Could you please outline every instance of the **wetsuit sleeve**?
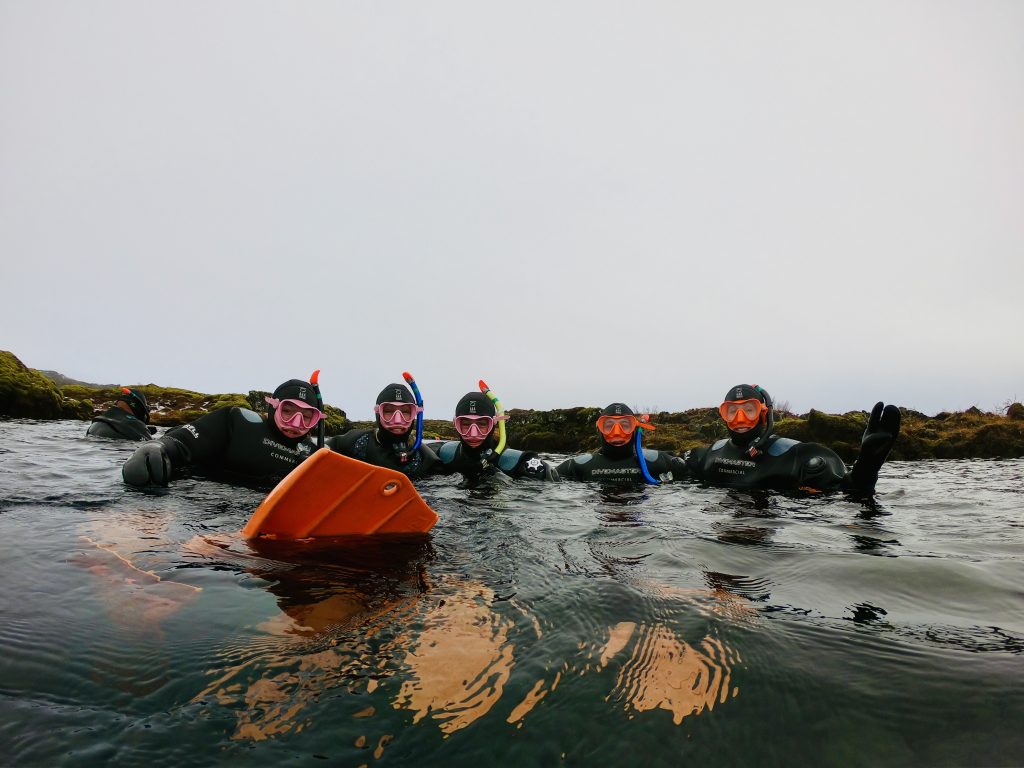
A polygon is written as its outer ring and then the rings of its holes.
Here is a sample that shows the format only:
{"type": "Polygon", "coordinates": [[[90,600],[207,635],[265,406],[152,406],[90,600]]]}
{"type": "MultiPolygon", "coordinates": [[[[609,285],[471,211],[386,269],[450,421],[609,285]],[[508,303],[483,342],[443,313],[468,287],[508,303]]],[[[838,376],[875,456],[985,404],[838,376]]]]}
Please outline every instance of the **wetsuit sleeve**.
{"type": "Polygon", "coordinates": [[[228,407],[219,409],[203,416],[191,423],[171,429],[156,441],[162,444],[174,470],[179,471],[185,467],[197,464],[216,464],[226,452],[231,436],[232,428],[231,424],[233,412],[238,408],[228,407]]]}
{"type": "Polygon", "coordinates": [[[654,461],[647,461],[648,470],[653,477],[662,481],[677,481],[683,479],[690,473],[684,460],[681,458],[666,452],[659,451],[657,457],[654,461]]]}
{"type": "Polygon", "coordinates": [[[570,479],[574,480],[579,479],[576,469],[574,458],[570,457],[555,467],[554,471],[555,479],[570,479]]]}
{"type": "Polygon", "coordinates": [[[685,468],[685,476],[694,479],[700,480],[703,476],[703,468],[705,456],[708,450],[707,448],[695,448],[687,451],[679,459],[685,468]]]}
{"type": "Polygon", "coordinates": [[[354,457],[353,454],[355,441],[362,432],[362,430],[353,430],[343,434],[330,437],[325,440],[325,446],[336,452],[349,457],[354,457]]]}
{"type": "Polygon", "coordinates": [[[448,474],[447,470],[443,463],[432,449],[425,444],[421,444],[419,449],[421,465],[417,476],[424,476],[434,474],[448,474]]]}
{"type": "Polygon", "coordinates": [[[843,461],[835,452],[824,446],[813,443],[801,443],[791,448],[795,460],[796,486],[802,488],[811,488],[819,490],[836,490],[844,486],[847,470],[843,461]]]}
{"type": "Polygon", "coordinates": [[[535,451],[521,451],[514,449],[506,449],[498,459],[498,467],[506,474],[514,478],[526,478],[544,480],[552,480],[557,478],[549,464],[543,461],[535,451]]]}

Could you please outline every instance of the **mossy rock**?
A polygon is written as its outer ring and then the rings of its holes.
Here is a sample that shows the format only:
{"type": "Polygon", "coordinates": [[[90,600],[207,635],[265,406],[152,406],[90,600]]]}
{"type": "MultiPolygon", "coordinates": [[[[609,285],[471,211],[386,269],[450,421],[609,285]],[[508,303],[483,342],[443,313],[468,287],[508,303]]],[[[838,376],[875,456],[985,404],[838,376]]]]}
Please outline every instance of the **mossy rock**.
{"type": "Polygon", "coordinates": [[[94,414],[94,407],[91,400],[81,400],[65,398],[62,403],[62,419],[87,421],[92,419],[94,414]]]}
{"type": "MultiPolygon", "coordinates": [[[[1024,405],[1015,402],[1006,409],[1006,416],[983,413],[977,406],[958,413],[943,412],[934,417],[902,407],[902,431],[889,458],[895,459],[1024,457],[1024,405]]],[[[0,415],[27,418],[59,419],[68,418],[87,420],[112,405],[121,393],[119,387],[70,383],[60,386],[39,372],[26,367],[11,352],[0,352],[0,415]]],[[[595,449],[599,444],[595,423],[601,410],[593,406],[542,411],[516,409],[508,412],[508,443],[513,448],[573,454],[595,449]]],[[[176,426],[226,406],[246,407],[266,415],[265,396],[269,393],[254,390],[245,395],[233,393],[211,395],[149,384],[133,385],[144,392],[153,410],[151,418],[155,425],[176,426]]],[[[779,411],[774,432],[779,435],[802,441],[820,443],[835,450],[848,463],[856,457],[867,418],[865,411],[833,415],[814,410],[801,417],[779,411]]],[[[644,436],[645,446],[680,454],[691,448],[707,446],[728,434],[716,408],[699,408],[677,413],[659,412],[652,420],[656,430],[644,436]]],[[[373,427],[373,422],[350,422],[343,410],[326,404],[325,432],[329,435],[341,434],[355,428],[373,427]]],[[[450,420],[427,420],[423,429],[426,439],[456,439],[450,420]]]]}
{"type": "MultiPolygon", "coordinates": [[[[35,370],[27,367],[10,351],[0,351],[0,415],[18,418],[51,419],[79,418],[78,414],[84,413],[87,407],[82,402],[66,399],[52,380],[35,370]]],[[[84,418],[91,418],[91,412],[84,418]]]]}
{"type": "Polygon", "coordinates": [[[1024,457],[1024,424],[1008,421],[1003,423],[992,423],[981,427],[965,442],[966,454],[970,456],[982,456],[998,458],[1011,458],[1024,457]]]}

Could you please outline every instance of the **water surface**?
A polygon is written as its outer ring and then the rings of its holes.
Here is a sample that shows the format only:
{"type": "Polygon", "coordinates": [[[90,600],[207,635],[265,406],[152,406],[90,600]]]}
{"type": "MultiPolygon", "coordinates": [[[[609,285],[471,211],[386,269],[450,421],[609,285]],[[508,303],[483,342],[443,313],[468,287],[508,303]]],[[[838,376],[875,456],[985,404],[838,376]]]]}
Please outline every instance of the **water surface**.
{"type": "Polygon", "coordinates": [[[236,535],[263,494],[199,479],[181,480],[166,491],[137,491],[121,484],[119,467],[135,446],[85,437],[82,422],[0,421],[0,742],[4,764],[23,765],[269,765],[635,765],[1007,766],[1024,764],[1024,522],[1024,460],[892,462],[883,469],[875,505],[826,494],[798,498],[678,485],[618,490],[587,484],[501,483],[469,490],[446,478],[423,482],[420,492],[442,518],[427,541],[341,547],[250,547],[236,535]]]}

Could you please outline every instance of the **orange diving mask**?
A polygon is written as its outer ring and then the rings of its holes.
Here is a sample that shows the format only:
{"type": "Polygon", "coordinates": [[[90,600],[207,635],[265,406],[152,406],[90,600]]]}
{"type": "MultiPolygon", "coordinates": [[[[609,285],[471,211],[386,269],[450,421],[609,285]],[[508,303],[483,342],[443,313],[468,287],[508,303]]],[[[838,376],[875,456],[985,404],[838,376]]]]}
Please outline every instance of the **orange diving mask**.
{"type": "Polygon", "coordinates": [[[755,427],[768,409],[765,403],[757,399],[749,399],[737,401],[724,401],[719,408],[720,415],[732,429],[739,427],[755,427]]]}
{"type": "Polygon", "coordinates": [[[633,415],[603,415],[598,418],[596,423],[599,431],[610,444],[621,445],[629,441],[639,425],[639,420],[633,415]]]}

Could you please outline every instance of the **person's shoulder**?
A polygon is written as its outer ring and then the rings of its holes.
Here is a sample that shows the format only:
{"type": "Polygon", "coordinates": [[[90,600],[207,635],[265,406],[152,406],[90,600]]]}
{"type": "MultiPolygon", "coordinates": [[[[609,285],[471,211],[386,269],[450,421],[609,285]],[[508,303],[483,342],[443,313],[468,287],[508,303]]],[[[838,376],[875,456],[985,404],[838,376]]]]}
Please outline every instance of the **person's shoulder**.
{"type": "Polygon", "coordinates": [[[214,411],[209,415],[217,414],[220,411],[226,411],[230,417],[249,423],[265,423],[264,417],[260,414],[248,408],[237,406],[228,406],[214,411]]]}
{"type": "Polygon", "coordinates": [[[805,450],[809,448],[813,449],[818,444],[810,443],[803,443],[794,439],[782,437],[774,436],[765,451],[768,455],[775,456],[781,456],[789,452],[794,449],[805,450]]]}
{"type": "Polygon", "coordinates": [[[559,466],[566,466],[571,465],[580,466],[589,463],[594,457],[594,453],[583,453],[565,459],[559,466]]]}
{"type": "Polygon", "coordinates": [[[571,478],[575,477],[580,469],[584,467],[592,461],[594,454],[590,453],[585,453],[570,457],[564,460],[555,468],[555,472],[562,478],[571,478]]]}
{"type": "Polygon", "coordinates": [[[420,447],[430,449],[441,462],[447,465],[453,463],[456,459],[459,453],[458,449],[460,445],[460,441],[451,440],[440,442],[433,442],[429,444],[425,444],[420,447]]]}

